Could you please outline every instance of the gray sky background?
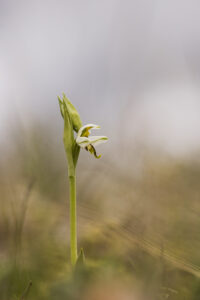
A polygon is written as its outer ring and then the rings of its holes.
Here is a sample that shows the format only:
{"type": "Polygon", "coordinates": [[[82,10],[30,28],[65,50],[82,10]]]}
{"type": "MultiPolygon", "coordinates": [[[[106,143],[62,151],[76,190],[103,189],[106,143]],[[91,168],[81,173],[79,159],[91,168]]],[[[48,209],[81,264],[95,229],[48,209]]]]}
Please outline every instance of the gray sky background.
{"type": "Polygon", "coordinates": [[[186,153],[200,148],[200,12],[200,2],[196,0],[104,0],[100,1],[42,0],[0,0],[0,134],[1,142],[6,141],[11,121],[20,120],[26,128],[30,121],[41,120],[45,123],[50,122],[56,128],[62,127],[56,96],[64,91],[74,104],[78,107],[84,122],[103,125],[103,134],[112,135],[111,140],[116,141],[124,133],[123,141],[139,137],[145,140],[147,144],[153,144],[175,154],[180,153],[186,153]]]}

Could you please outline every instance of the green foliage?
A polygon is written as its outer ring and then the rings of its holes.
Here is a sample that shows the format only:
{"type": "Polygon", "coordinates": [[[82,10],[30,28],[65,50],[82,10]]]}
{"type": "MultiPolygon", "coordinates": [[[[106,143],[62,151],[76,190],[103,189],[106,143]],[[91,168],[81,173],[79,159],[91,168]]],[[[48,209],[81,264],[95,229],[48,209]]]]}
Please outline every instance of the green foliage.
{"type": "Polygon", "coordinates": [[[65,169],[63,165],[64,153],[56,146],[54,152],[45,146],[53,140],[42,129],[37,136],[38,128],[29,133],[30,145],[25,143],[23,136],[21,145],[15,144],[12,154],[13,159],[3,157],[6,167],[0,170],[0,300],[20,300],[30,281],[33,283],[25,300],[70,300],[113,299],[160,300],[199,300],[200,290],[199,268],[200,264],[200,242],[199,195],[200,167],[198,162],[167,160],[163,163],[158,160],[158,156],[145,158],[138,177],[127,166],[123,169],[111,164],[112,158],[109,163],[100,161],[98,165],[92,162],[89,168],[86,158],[79,166],[78,216],[79,246],[83,246],[86,259],[72,274],[69,253],[69,211],[65,196],[67,192],[65,169]]]}

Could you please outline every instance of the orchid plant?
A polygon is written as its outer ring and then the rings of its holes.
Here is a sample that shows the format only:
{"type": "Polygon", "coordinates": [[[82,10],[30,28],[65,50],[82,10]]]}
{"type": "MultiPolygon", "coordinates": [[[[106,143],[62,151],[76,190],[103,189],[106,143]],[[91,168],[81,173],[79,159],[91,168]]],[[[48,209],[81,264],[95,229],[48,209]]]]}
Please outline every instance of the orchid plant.
{"type": "Polygon", "coordinates": [[[101,155],[97,155],[95,148],[98,144],[104,143],[109,139],[105,136],[90,136],[91,129],[99,129],[100,127],[94,124],[88,124],[83,126],[79,115],[76,109],[68,99],[64,93],[62,99],[58,97],[60,109],[61,114],[64,120],[64,133],[63,140],[68,163],[68,172],[70,192],[70,241],[71,261],[72,265],[75,265],[77,260],[77,231],[76,208],[76,168],[78,160],[79,154],[81,148],[87,150],[97,158],[101,158],[101,155]],[[74,132],[78,134],[75,138],[74,132]]]}

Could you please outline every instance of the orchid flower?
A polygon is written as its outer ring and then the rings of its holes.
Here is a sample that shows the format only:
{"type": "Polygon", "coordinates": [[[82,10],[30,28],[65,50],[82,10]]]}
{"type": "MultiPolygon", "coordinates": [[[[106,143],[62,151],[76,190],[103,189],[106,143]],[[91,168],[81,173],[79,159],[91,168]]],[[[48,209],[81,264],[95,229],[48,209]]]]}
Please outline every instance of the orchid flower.
{"type": "MultiPolygon", "coordinates": [[[[83,126],[79,115],[76,109],[68,99],[64,93],[62,98],[58,97],[60,109],[61,114],[64,120],[64,131],[63,140],[68,163],[68,172],[70,192],[70,239],[71,261],[72,265],[75,265],[77,261],[77,235],[76,212],[76,167],[79,155],[80,148],[84,148],[92,154],[97,158],[100,158],[100,155],[98,156],[94,147],[94,145],[96,146],[107,141],[109,139],[105,136],[91,136],[89,137],[91,129],[99,129],[100,127],[96,125],[92,124],[88,124],[83,126]],[[77,134],[77,138],[74,137],[74,130],[77,134]]],[[[78,260],[80,260],[84,255],[81,249],[78,260]]]]}
{"type": "Polygon", "coordinates": [[[85,149],[95,156],[96,158],[100,158],[102,156],[100,155],[98,156],[94,147],[94,145],[96,146],[102,143],[104,143],[109,139],[105,136],[91,136],[89,137],[91,128],[92,129],[99,129],[100,127],[100,126],[93,124],[88,124],[86,125],[81,127],[78,132],[76,140],[76,142],[80,147],[85,149]]]}

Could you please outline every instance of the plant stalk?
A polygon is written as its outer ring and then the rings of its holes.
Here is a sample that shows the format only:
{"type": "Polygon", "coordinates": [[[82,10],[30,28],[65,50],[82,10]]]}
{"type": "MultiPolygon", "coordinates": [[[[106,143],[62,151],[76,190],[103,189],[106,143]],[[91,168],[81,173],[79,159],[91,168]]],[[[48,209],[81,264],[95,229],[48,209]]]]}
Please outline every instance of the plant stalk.
{"type": "Polygon", "coordinates": [[[74,265],[75,265],[77,258],[77,239],[76,216],[76,177],[75,175],[73,176],[69,176],[70,197],[70,239],[71,257],[71,264],[74,265]]]}

